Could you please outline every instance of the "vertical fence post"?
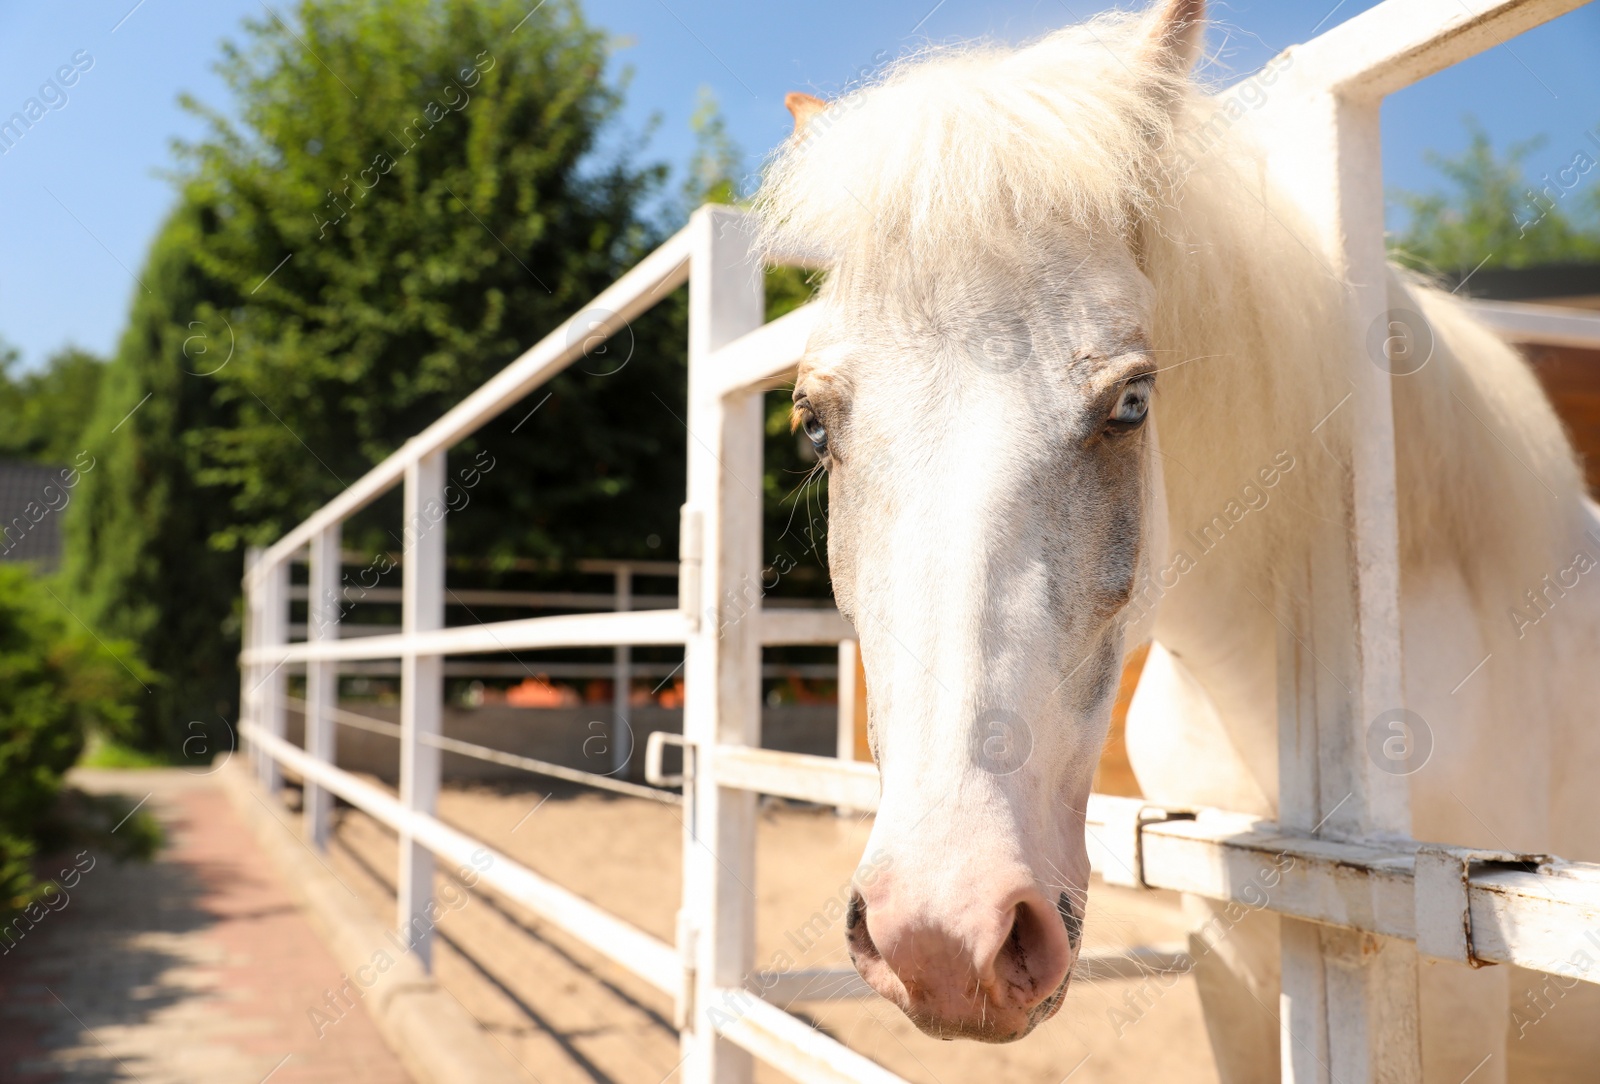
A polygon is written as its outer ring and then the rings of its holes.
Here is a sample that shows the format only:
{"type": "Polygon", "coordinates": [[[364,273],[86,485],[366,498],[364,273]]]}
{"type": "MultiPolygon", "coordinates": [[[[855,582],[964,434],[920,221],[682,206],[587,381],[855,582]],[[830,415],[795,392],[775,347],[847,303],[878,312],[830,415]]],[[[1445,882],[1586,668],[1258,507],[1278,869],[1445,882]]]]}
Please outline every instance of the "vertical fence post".
{"type": "MultiPolygon", "coordinates": [[[[260,560],[262,549],[257,546],[248,546],[245,551],[242,584],[244,610],[241,631],[241,646],[245,658],[252,658],[252,652],[259,644],[259,622],[260,612],[259,589],[255,579],[255,570],[260,560]]],[[[259,662],[249,662],[241,665],[239,712],[242,732],[245,724],[256,725],[259,721],[256,686],[265,672],[259,662]]],[[[252,774],[259,780],[263,770],[264,755],[252,741],[247,751],[249,766],[252,774]]]]}
{"type": "Polygon", "coordinates": [[[737,1017],[750,993],[724,1003],[714,990],[744,987],[754,965],[756,797],[750,792],[716,786],[709,768],[716,744],[760,744],[760,583],[762,516],[762,396],[757,390],[721,397],[714,390],[708,363],[710,353],[764,323],[764,283],[761,264],[751,246],[750,222],[741,211],[704,206],[694,214],[689,298],[688,523],[698,520],[699,554],[685,552],[685,583],[699,582],[698,599],[688,599],[698,620],[685,648],[685,731],[696,765],[687,793],[684,848],[685,928],[679,932],[693,943],[693,982],[684,1043],[684,1084],[749,1084],[753,1069],[751,1055],[716,1035],[715,1022],[737,1017]]]}
{"type": "MultiPolygon", "coordinates": [[[[342,596],[340,592],[341,566],[341,524],[335,523],[318,533],[311,542],[307,610],[307,640],[316,643],[338,640],[342,596]]],[[[336,726],[334,715],[338,705],[338,662],[313,660],[307,663],[305,726],[305,750],[311,756],[330,765],[336,760],[336,726]]],[[[332,795],[317,784],[306,781],[304,795],[304,834],[307,842],[318,849],[325,848],[328,840],[332,807],[332,795]]]]}
{"type": "MultiPolygon", "coordinates": [[[[258,725],[271,736],[283,738],[286,727],[286,679],[284,663],[277,655],[288,642],[288,562],[284,561],[269,567],[256,583],[259,606],[256,628],[258,646],[269,652],[267,660],[260,665],[254,699],[259,712],[258,725]]],[[[268,794],[275,794],[282,786],[281,769],[272,757],[263,754],[259,761],[259,781],[268,794]]]]}
{"type": "MultiPolygon", "coordinates": [[[[629,697],[631,689],[632,659],[631,646],[618,644],[614,650],[612,754],[612,772],[619,776],[624,775],[633,750],[629,697]]],[[[615,570],[615,611],[624,612],[632,610],[632,568],[624,563],[615,570]]]]}
{"type": "Polygon", "coordinates": [[[866,724],[857,712],[857,662],[859,654],[859,642],[850,638],[839,642],[837,650],[837,694],[836,757],[841,760],[852,761],[856,758],[857,731],[866,724]]]}
{"type": "MultiPolygon", "coordinates": [[[[405,547],[402,562],[402,631],[407,636],[443,628],[446,453],[440,451],[407,466],[404,484],[402,535],[405,547]]],[[[408,809],[430,814],[435,813],[440,780],[440,751],[425,739],[440,734],[442,709],[442,658],[407,650],[401,661],[400,798],[408,809]]],[[[434,856],[405,832],[399,839],[398,927],[422,966],[431,970],[431,924],[427,914],[433,891],[434,856]]]]}
{"type": "MultiPolygon", "coordinates": [[[[1286,580],[1280,602],[1296,628],[1280,637],[1279,819],[1288,828],[1343,838],[1410,834],[1409,783],[1404,777],[1384,773],[1367,754],[1366,730],[1380,714],[1403,707],[1400,646],[1399,559],[1390,374],[1363,351],[1349,363],[1350,398],[1331,413],[1317,439],[1346,466],[1342,487],[1323,515],[1349,529],[1320,532],[1307,566],[1286,580]]],[[[1414,944],[1282,918],[1280,1053],[1283,1081],[1348,1084],[1421,1079],[1417,957],[1414,944]]],[[[1357,100],[1315,87],[1285,87],[1266,118],[1274,136],[1271,169],[1317,231],[1332,274],[1350,284],[1346,310],[1351,342],[1366,343],[1369,328],[1387,309],[1387,271],[1384,248],[1379,99],[1357,100]]]]}
{"type": "MultiPolygon", "coordinates": [[[[846,761],[871,760],[868,745],[865,678],[860,657],[859,642],[853,638],[839,641],[837,656],[837,705],[836,758],[846,761]]],[[[835,812],[841,816],[857,816],[860,811],[840,805],[835,812]]]]}

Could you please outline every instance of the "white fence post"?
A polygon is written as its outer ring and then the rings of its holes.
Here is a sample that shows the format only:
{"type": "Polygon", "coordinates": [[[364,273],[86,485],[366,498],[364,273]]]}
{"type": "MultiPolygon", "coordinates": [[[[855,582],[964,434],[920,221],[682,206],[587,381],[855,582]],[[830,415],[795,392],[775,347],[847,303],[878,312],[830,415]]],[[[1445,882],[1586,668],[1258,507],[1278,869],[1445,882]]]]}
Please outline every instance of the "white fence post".
{"type": "Polygon", "coordinates": [[[846,761],[854,761],[857,742],[857,729],[865,725],[865,720],[858,718],[857,705],[857,664],[859,649],[858,641],[850,638],[839,642],[837,650],[837,691],[836,758],[846,761]]]}
{"type": "MultiPolygon", "coordinates": [[[[859,642],[853,638],[839,641],[837,652],[837,682],[836,758],[842,761],[854,762],[863,741],[866,725],[864,690],[860,687],[860,665],[859,642]]],[[[840,816],[857,816],[860,811],[839,805],[834,811],[840,816]]]]}
{"type": "MultiPolygon", "coordinates": [[[[402,530],[403,539],[402,628],[406,636],[443,628],[446,452],[440,451],[408,465],[405,473],[402,530]]],[[[412,650],[401,657],[400,799],[408,809],[431,814],[435,813],[440,780],[440,750],[422,739],[440,734],[442,709],[442,657],[435,655],[420,655],[412,650]]],[[[398,926],[420,963],[431,970],[431,925],[426,913],[433,895],[433,854],[408,834],[402,832],[399,843],[398,926]]]]}
{"type": "MultiPolygon", "coordinates": [[[[1306,435],[1349,465],[1346,484],[1325,516],[1351,530],[1323,532],[1303,576],[1286,584],[1278,603],[1295,630],[1280,636],[1279,821],[1288,828],[1348,839],[1384,835],[1410,836],[1409,783],[1404,776],[1386,773],[1367,755],[1366,728],[1382,713],[1404,707],[1401,677],[1398,541],[1390,375],[1364,354],[1351,362],[1349,400],[1332,412],[1317,435],[1306,435]]],[[[1281,941],[1280,1052],[1283,1080],[1300,1084],[1343,1084],[1422,1079],[1416,946],[1283,918],[1281,941]]],[[[1278,101],[1270,165],[1320,236],[1330,272],[1351,284],[1346,308],[1353,342],[1366,342],[1368,329],[1388,308],[1378,100],[1352,100],[1315,85],[1278,101]]],[[[1314,80],[1315,71],[1293,73],[1314,80]]]]}
{"type": "MultiPolygon", "coordinates": [[[[612,772],[620,777],[624,774],[633,750],[634,742],[631,732],[631,716],[629,700],[632,676],[631,646],[619,645],[614,650],[612,757],[612,772]]],[[[632,609],[632,568],[624,563],[614,571],[615,597],[614,609],[618,612],[625,612],[632,609]]]]}
{"type": "Polygon", "coordinates": [[[699,621],[685,648],[685,733],[696,761],[692,787],[687,788],[684,853],[685,917],[694,952],[692,1002],[686,1017],[684,1084],[747,1084],[754,1072],[751,1055],[716,1034],[715,1024],[739,1017],[742,1003],[723,1003],[715,990],[744,987],[754,963],[756,798],[752,792],[715,786],[709,766],[716,744],[759,745],[761,648],[759,624],[762,521],[762,398],[759,390],[720,395],[708,362],[712,352],[764,323],[763,266],[751,246],[750,224],[743,214],[728,208],[703,207],[693,215],[690,281],[688,436],[688,524],[699,517],[700,554],[686,553],[685,585],[698,580],[698,598],[687,599],[699,621]]]}
{"type": "MultiPolygon", "coordinates": [[[[256,644],[266,650],[281,650],[288,642],[288,563],[283,562],[270,567],[258,581],[256,593],[259,608],[256,617],[256,644]]],[[[264,662],[259,669],[253,699],[260,716],[256,721],[268,735],[281,738],[286,731],[286,677],[282,660],[264,662]]],[[[259,766],[259,780],[268,794],[274,794],[282,787],[282,774],[278,765],[271,757],[262,757],[259,766]]]]}
{"type": "MultiPolygon", "coordinates": [[[[307,599],[307,640],[314,642],[338,640],[341,605],[341,524],[334,523],[317,534],[311,542],[307,599]]],[[[309,756],[330,764],[336,761],[336,727],[334,713],[338,705],[338,663],[334,661],[312,661],[307,663],[304,747],[309,756]]],[[[332,808],[332,795],[309,779],[304,786],[303,824],[305,839],[317,849],[325,849],[328,839],[332,808]]]]}
{"type": "MultiPolygon", "coordinates": [[[[261,547],[251,545],[245,549],[242,587],[244,612],[241,630],[242,656],[248,660],[259,643],[260,592],[254,574],[263,552],[261,547]]],[[[257,662],[243,662],[241,666],[239,717],[241,729],[260,724],[257,687],[265,669],[257,662]]],[[[260,780],[270,759],[252,742],[247,750],[249,767],[253,775],[260,780]]]]}

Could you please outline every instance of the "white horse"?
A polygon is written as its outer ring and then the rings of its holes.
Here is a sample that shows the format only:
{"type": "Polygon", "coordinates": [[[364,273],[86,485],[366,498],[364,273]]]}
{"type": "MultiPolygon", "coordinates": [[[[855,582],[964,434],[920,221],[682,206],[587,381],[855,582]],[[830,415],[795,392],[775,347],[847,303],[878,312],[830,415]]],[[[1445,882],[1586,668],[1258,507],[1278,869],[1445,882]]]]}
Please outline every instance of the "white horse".
{"type": "MultiPolygon", "coordinates": [[[[774,159],[759,200],[769,243],[822,249],[833,266],[794,393],[795,417],[830,471],[830,558],[836,598],[860,634],[883,797],[867,852],[893,855],[892,871],[858,887],[849,943],[861,975],[931,1035],[1010,1041],[1058,1009],[1078,947],[1088,869],[1082,816],[1126,650],[1155,639],[1130,716],[1128,742],[1139,785],[1152,801],[1277,813],[1278,645],[1282,626],[1304,627],[1300,576],[1319,540],[1348,536],[1340,458],[1355,428],[1346,373],[1370,352],[1346,332],[1346,288],[1314,253],[1318,242],[1267,181],[1236,104],[1225,112],[1190,77],[1202,36],[1202,0],[1162,0],[1146,14],[1105,16],[1022,48],[934,52],[831,104],[792,94],[797,135],[774,159]]],[[[1433,756],[1410,780],[1416,838],[1600,860],[1600,731],[1586,717],[1600,700],[1600,524],[1557,418],[1524,363],[1454,299],[1394,272],[1392,308],[1422,313],[1435,341],[1426,365],[1393,381],[1398,471],[1406,705],[1432,727],[1433,756]]],[[[1420,978],[1426,1080],[1455,1084],[1480,1064],[1475,1081],[1595,1079],[1595,988],[1583,983],[1533,1025],[1513,1013],[1542,975],[1424,963],[1420,978]]],[[[1277,1079],[1278,920],[1264,911],[1233,928],[1197,971],[1220,1073],[1229,1081],[1277,1079]]]]}

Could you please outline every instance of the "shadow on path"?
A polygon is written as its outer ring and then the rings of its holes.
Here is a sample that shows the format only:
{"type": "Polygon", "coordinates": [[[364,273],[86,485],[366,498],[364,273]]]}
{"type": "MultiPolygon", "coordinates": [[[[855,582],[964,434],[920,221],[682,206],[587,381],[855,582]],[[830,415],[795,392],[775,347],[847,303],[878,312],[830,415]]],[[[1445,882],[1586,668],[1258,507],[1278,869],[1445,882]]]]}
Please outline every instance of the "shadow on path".
{"type": "MultiPolygon", "coordinates": [[[[84,854],[79,869],[93,859],[58,911],[49,911],[0,958],[0,1080],[22,1082],[257,1083],[271,1072],[274,1081],[406,1081],[406,1077],[368,1019],[319,1041],[306,1013],[339,978],[338,970],[214,780],[179,770],[74,773],[73,782],[87,790],[122,793],[147,807],[163,825],[167,844],[153,862],[117,861],[108,855],[84,854]]],[[[52,856],[42,867],[50,875],[78,857],[52,856]]]]}

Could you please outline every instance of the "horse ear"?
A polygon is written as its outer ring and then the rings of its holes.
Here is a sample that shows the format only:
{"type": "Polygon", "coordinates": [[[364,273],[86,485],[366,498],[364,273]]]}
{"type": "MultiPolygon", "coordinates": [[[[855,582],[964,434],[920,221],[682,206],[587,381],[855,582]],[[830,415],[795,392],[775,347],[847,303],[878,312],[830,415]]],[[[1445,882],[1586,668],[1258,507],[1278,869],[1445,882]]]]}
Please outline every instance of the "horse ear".
{"type": "Polygon", "coordinates": [[[826,108],[826,103],[812,95],[801,92],[789,92],[785,98],[785,106],[794,118],[794,135],[798,136],[811,119],[826,108]]]}
{"type": "Polygon", "coordinates": [[[1199,60],[1205,28],[1205,0],[1157,0],[1146,13],[1143,27],[1144,53],[1152,60],[1176,74],[1187,75],[1199,60]]]}

